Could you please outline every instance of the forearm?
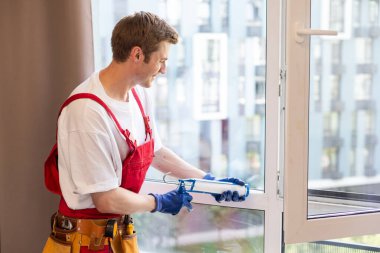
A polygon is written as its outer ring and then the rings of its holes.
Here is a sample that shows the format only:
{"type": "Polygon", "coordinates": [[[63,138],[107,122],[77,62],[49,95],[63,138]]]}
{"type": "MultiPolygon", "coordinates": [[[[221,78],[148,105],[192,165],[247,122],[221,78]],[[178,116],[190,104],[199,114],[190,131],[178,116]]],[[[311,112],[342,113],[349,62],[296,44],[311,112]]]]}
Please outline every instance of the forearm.
{"type": "Polygon", "coordinates": [[[163,147],[155,153],[155,157],[154,157],[152,165],[157,169],[164,173],[170,173],[170,175],[179,178],[203,178],[207,174],[203,171],[193,166],[185,161],[172,151],[165,147],[163,147]]]}
{"type": "Polygon", "coordinates": [[[152,211],[155,207],[155,200],[153,196],[149,195],[137,194],[133,192],[120,187],[109,191],[96,193],[91,194],[93,201],[98,211],[102,213],[127,214],[139,213],[144,212],[148,212],[152,211]]]}

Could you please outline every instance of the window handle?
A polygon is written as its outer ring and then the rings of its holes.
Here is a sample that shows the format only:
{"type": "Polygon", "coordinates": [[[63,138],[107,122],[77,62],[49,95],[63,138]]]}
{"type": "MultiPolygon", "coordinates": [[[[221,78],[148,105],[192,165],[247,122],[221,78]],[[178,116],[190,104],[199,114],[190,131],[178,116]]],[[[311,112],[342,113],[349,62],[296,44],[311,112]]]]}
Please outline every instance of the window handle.
{"type": "Polygon", "coordinates": [[[320,30],[304,28],[304,25],[300,23],[296,22],[295,25],[295,38],[296,42],[301,43],[303,43],[305,39],[305,36],[318,35],[316,36],[324,35],[331,36],[335,36],[339,33],[337,31],[331,30],[320,30]]]}

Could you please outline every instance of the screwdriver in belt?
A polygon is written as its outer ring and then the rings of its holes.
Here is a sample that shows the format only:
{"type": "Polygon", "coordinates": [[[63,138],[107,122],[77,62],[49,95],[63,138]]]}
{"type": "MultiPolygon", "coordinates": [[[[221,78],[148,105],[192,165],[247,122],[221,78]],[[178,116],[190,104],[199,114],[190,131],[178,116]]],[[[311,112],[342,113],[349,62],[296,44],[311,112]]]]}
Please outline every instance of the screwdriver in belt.
{"type": "Polygon", "coordinates": [[[128,221],[126,231],[127,235],[132,235],[134,231],[133,220],[130,216],[128,219],[128,221]]]}

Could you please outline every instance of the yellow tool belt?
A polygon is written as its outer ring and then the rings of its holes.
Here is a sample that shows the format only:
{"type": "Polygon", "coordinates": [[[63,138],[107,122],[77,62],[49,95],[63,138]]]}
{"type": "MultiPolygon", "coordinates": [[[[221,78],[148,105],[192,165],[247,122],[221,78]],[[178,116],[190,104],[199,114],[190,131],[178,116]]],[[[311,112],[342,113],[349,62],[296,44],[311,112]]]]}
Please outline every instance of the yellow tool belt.
{"type": "Polygon", "coordinates": [[[78,219],[66,217],[58,213],[57,213],[52,216],[52,231],[43,251],[43,253],[47,252],[72,253],[79,253],[81,247],[85,246],[92,251],[100,251],[104,250],[104,247],[110,247],[114,253],[138,253],[137,239],[132,220],[128,215],[122,216],[120,218],[112,219],[78,219]]]}

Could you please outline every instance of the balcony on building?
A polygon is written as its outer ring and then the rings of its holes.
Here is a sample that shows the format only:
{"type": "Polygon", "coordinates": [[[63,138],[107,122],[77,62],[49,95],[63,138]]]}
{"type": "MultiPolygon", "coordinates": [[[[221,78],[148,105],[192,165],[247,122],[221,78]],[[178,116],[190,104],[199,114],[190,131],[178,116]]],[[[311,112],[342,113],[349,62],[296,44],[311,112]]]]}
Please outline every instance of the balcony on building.
{"type": "Polygon", "coordinates": [[[252,140],[248,140],[246,143],[246,152],[251,152],[260,153],[261,142],[260,141],[252,140]]]}
{"type": "Polygon", "coordinates": [[[376,102],[374,100],[370,99],[359,99],[361,100],[356,100],[356,110],[366,110],[371,111],[375,110],[376,106],[376,102]]]}
{"type": "Polygon", "coordinates": [[[369,31],[368,27],[358,26],[360,27],[355,27],[353,30],[353,36],[357,38],[366,38],[370,37],[367,35],[369,35],[369,31]]]}
{"type": "Polygon", "coordinates": [[[203,24],[199,25],[199,32],[204,33],[208,33],[212,31],[211,26],[208,22],[207,24],[203,24]]]}
{"type": "Polygon", "coordinates": [[[266,66],[264,65],[258,65],[256,66],[255,67],[255,74],[256,76],[260,76],[265,77],[266,71],[266,66]]]}
{"type": "Polygon", "coordinates": [[[369,36],[373,38],[377,38],[380,37],[380,26],[372,26],[374,27],[370,27],[369,30],[369,36]]]}
{"type": "Polygon", "coordinates": [[[343,75],[345,73],[346,69],[344,65],[340,63],[334,63],[336,64],[332,64],[331,69],[331,74],[334,75],[343,75]]]}
{"type": "Polygon", "coordinates": [[[359,74],[372,74],[372,75],[376,73],[377,71],[377,65],[373,63],[364,63],[362,64],[357,64],[356,69],[356,73],[359,74]]]}
{"type": "Polygon", "coordinates": [[[376,176],[377,175],[377,171],[374,167],[373,163],[369,164],[366,164],[364,168],[364,172],[365,176],[370,177],[376,176]]]}
{"type": "Polygon", "coordinates": [[[354,149],[357,147],[357,132],[355,131],[354,130],[351,134],[351,148],[354,149]]]}
{"type": "Polygon", "coordinates": [[[340,100],[336,99],[334,99],[330,101],[330,107],[331,111],[338,112],[343,112],[345,108],[344,102],[340,100]]]}
{"type": "Polygon", "coordinates": [[[365,137],[365,146],[368,148],[373,148],[377,145],[378,139],[376,138],[378,138],[376,134],[370,133],[371,134],[366,134],[365,137]]]}
{"type": "Polygon", "coordinates": [[[183,77],[186,71],[186,66],[182,65],[180,67],[179,65],[176,69],[176,74],[177,78],[179,77],[183,77]]]}
{"type": "Polygon", "coordinates": [[[323,138],[323,146],[324,148],[339,147],[343,146],[344,142],[344,141],[341,137],[336,134],[325,134],[323,138]]]}
{"type": "Polygon", "coordinates": [[[261,22],[256,22],[252,21],[247,24],[246,32],[246,36],[249,37],[263,37],[262,34],[262,27],[261,22]]]}
{"type": "Polygon", "coordinates": [[[324,167],[322,171],[322,178],[326,178],[336,180],[341,179],[343,176],[342,172],[340,172],[337,166],[331,165],[330,166],[324,167]]]}

